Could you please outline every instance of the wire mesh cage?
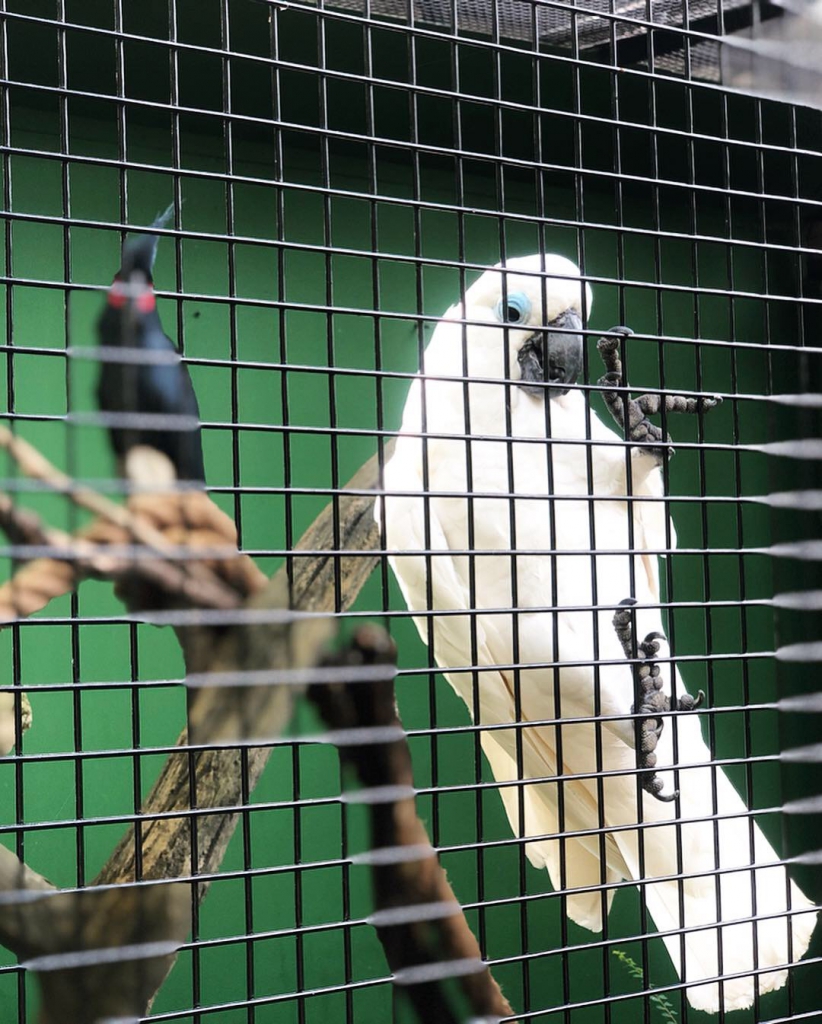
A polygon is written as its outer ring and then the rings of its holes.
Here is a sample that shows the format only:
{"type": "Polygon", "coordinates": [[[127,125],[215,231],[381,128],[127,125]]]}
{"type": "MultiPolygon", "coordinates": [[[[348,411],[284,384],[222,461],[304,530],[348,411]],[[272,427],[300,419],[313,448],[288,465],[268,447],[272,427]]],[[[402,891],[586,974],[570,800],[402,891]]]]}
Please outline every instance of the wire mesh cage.
{"type": "Polygon", "coordinates": [[[350,0],[0,0],[4,337],[0,507],[6,582],[0,588],[0,801],[0,1019],[53,1022],[554,1021],[589,1023],[813,1020],[822,1015],[818,859],[819,369],[822,127],[820,111],[741,94],[721,81],[723,34],[774,12],[742,3],[350,0]]]}

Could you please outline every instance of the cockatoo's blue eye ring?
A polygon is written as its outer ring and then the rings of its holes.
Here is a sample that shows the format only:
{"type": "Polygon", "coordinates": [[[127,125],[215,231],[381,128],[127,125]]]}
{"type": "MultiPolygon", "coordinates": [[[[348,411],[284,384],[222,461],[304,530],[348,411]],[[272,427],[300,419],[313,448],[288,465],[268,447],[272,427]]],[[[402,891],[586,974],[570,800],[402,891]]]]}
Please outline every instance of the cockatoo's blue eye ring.
{"type": "Polygon", "coordinates": [[[530,300],[524,292],[513,292],[508,295],[504,303],[502,299],[495,307],[495,315],[502,323],[517,324],[526,322],[531,312],[532,305],[530,300]]]}

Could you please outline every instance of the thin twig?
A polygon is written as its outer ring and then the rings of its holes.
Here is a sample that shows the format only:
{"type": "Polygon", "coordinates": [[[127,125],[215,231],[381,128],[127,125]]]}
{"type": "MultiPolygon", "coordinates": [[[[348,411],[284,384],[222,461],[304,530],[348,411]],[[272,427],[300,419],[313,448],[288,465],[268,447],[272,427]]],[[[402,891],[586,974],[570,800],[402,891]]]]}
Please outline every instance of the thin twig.
{"type": "MultiPolygon", "coordinates": [[[[100,519],[119,527],[140,543],[159,552],[168,551],[173,547],[163,534],[142,517],[133,513],[128,505],[119,504],[90,488],[78,486],[71,478],[43,456],[33,445],[11,432],[8,428],[0,426],[0,448],[6,449],[25,475],[42,483],[65,496],[79,507],[91,512],[100,519]]],[[[196,578],[205,586],[216,586],[214,575],[206,566],[194,562],[183,565],[181,571],[196,578]]]]}
{"type": "MultiPolygon", "coordinates": [[[[7,450],[25,476],[40,481],[48,487],[65,495],[76,505],[133,533],[136,538],[141,526],[123,505],[117,503],[90,488],[77,486],[73,479],[48,460],[31,444],[5,427],[0,425],[0,448],[7,450]]],[[[164,545],[163,538],[156,538],[160,547],[164,545]]]]}
{"type": "Polygon", "coordinates": [[[190,606],[225,609],[238,608],[242,597],[224,583],[210,569],[206,575],[193,575],[186,563],[171,561],[160,556],[133,558],[118,555],[110,545],[118,540],[125,541],[127,537],[108,534],[105,543],[95,543],[92,538],[104,533],[96,523],[76,536],[44,525],[36,514],[17,505],[0,492],[0,527],[14,543],[37,548],[46,548],[61,552],[61,558],[37,558],[0,588],[0,621],[28,615],[43,607],[52,599],[70,591],[85,577],[107,579],[126,587],[138,581],[190,606]]]}

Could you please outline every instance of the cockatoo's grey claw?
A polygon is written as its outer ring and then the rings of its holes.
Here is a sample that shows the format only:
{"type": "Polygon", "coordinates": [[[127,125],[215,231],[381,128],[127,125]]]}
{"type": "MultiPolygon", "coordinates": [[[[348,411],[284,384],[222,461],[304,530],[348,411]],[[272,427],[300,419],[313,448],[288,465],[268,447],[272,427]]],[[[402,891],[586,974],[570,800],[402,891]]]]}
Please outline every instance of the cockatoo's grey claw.
{"type": "MultiPolygon", "coordinates": [[[[633,331],[629,328],[624,326],[617,326],[610,329],[608,333],[600,338],[596,345],[606,367],[606,378],[616,378],[613,382],[614,386],[620,386],[622,382],[622,366],[619,354],[619,347],[622,340],[632,335],[633,331]]],[[[604,384],[601,379],[600,384],[604,384]]]]}
{"type": "MultiPolygon", "coordinates": [[[[666,640],[665,636],[662,633],[654,632],[647,635],[643,641],[637,646],[647,660],[653,658],[659,651],[659,640],[666,640]]],[[[655,674],[652,667],[650,675],[658,675],[658,668],[655,674]]]]}
{"type": "Polygon", "coordinates": [[[640,716],[636,720],[635,746],[639,783],[644,790],[657,799],[667,803],[677,798],[678,791],[671,794],[663,794],[664,783],[656,774],[657,756],[655,751],[664,727],[664,713],[671,710],[670,698],[663,692],[659,666],[653,660],[659,649],[659,641],[667,639],[661,632],[648,633],[641,643],[634,645],[633,617],[636,600],[629,598],[621,601],[612,621],[626,657],[632,661],[638,657],[644,658],[641,663],[633,665],[635,700],[632,711],[640,716]]]}
{"type": "MultiPolygon", "coordinates": [[[[680,790],[675,790],[669,794],[664,794],[661,792],[653,792],[654,797],[662,802],[674,802],[680,795],[680,790]]],[[[662,782],[657,777],[656,782],[662,782]]]]}
{"type": "Polygon", "coordinates": [[[699,690],[696,698],[689,694],[685,694],[677,700],[677,709],[680,711],[691,711],[700,707],[703,703],[705,699],[705,691],[699,690]]]}
{"type": "Polygon", "coordinates": [[[633,632],[631,624],[631,613],[630,608],[638,603],[635,598],[627,598],[620,601],[620,607],[616,610],[612,620],[613,625],[627,658],[632,658],[632,642],[633,632]]]}
{"type": "Polygon", "coordinates": [[[634,333],[628,327],[618,326],[613,328],[599,340],[597,347],[607,372],[597,382],[603,389],[603,398],[608,409],[617,424],[623,431],[627,441],[642,446],[642,450],[661,463],[670,451],[664,446],[667,438],[659,427],[651,423],[647,416],[654,412],[653,403],[661,404],[660,396],[644,396],[639,399],[633,399],[627,394],[617,394],[615,389],[627,386],[623,374],[623,368],[619,353],[620,342],[634,333]],[[649,441],[654,442],[654,446],[646,446],[649,441]]]}
{"type": "Polygon", "coordinates": [[[694,414],[707,412],[723,402],[721,396],[700,397],[665,394],[661,392],[631,398],[627,391],[618,394],[616,389],[629,387],[623,376],[623,368],[619,352],[620,341],[634,333],[627,327],[614,327],[598,341],[598,350],[603,361],[606,372],[598,381],[606,406],[628,442],[641,447],[642,451],[661,465],[673,455],[675,450],[668,443],[672,439],[659,427],[648,418],[661,412],[694,414]]]}
{"type": "Polygon", "coordinates": [[[652,772],[645,773],[646,777],[640,776],[642,786],[647,792],[661,802],[672,802],[679,797],[679,789],[667,794],[662,792],[664,785],[663,781],[652,772]]]}

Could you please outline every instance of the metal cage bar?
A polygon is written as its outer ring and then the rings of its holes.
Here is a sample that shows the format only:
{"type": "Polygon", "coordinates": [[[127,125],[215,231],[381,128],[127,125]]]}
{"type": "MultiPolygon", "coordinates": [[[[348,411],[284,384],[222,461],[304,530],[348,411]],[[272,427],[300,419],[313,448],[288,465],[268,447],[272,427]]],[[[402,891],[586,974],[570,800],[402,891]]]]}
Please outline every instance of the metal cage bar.
{"type": "MultiPolygon", "coordinates": [[[[36,559],[88,566],[83,542],[96,534],[78,502],[90,492],[139,506],[146,486],[114,468],[108,432],[150,430],[150,409],[102,411],[94,388],[108,357],[96,343],[104,297],[129,243],[171,202],[171,219],[156,225],[156,262],[147,271],[153,308],[197,391],[207,486],[178,488],[220,509],[236,527],[236,545],[201,541],[186,511],[161,555],[168,566],[195,576],[204,563],[217,576],[240,552],[270,577],[283,565],[289,599],[298,608],[306,569],[329,557],[326,604],[343,636],[378,620],[397,643],[397,668],[200,663],[184,638],[318,621],[318,609],[124,605],[100,568],[35,614],[3,617],[0,715],[8,713],[17,744],[0,758],[1,844],[60,889],[60,899],[123,895],[138,901],[186,887],[176,963],[143,1021],[479,1020],[459,976],[489,967],[512,1014],[480,1019],[628,1022],[702,1020],[691,999],[715,982],[720,1019],[749,979],[745,1020],[796,1021],[819,1013],[820,954],[802,924],[819,903],[817,764],[820,112],[740,93],[722,80],[721,47],[742,26],[777,12],[735,0],[0,0],[5,405],[0,420],[66,476],[31,479],[9,440],[0,474],[6,579],[36,559]],[[429,949],[426,964],[392,961],[390,929],[454,915],[452,903],[381,890],[376,864],[430,857],[430,848],[381,845],[378,822],[411,799],[476,942],[479,959],[429,949]],[[667,678],[674,709],[657,711],[669,760],[655,766],[679,793],[672,818],[662,816],[649,792],[640,678],[667,678]],[[391,677],[403,729],[397,724],[323,726],[314,687],[352,697],[391,677]],[[522,290],[540,320],[541,405],[523,430],[522,290]],[[413,782],[354,780],[351,750],[372,760],[402,736],[413,761],[413,782]],[[241,735],[197,736],[203,694],[237,693],[241,735]],[[661,441],[611,428],[609,390],[626,418],[633,396],[661,405],[661,441]],[[295,700],[284,730],[255,735],[253,695],[266,688],[295,700]],[[580,377],[546,378],[551,333],[579,338],[580,377]],[[177,821],[183,841],[176,872],[157,878],[151,835],[177,821]],[[374,548],[348,545],[352,499],[381,508],[374,548]],[[624,599],[642,595],[644,571],[658,588],[631,612],[634,635],[621,656],[609,624],[624,599]],[[596,343],[615,322],[636,332],[618,344],[622,375],[613,390],[596,343]],[[174,759],[188,766],[175,803],[151,805],[150,789],[174,759]],[[237,775],[231,798],[215,801],[202,771],[210,756],[237,775]],[[133,872],[105,882],[109,854],[126,831],[133,872]],[[647,490],[642,461],[672,437],[676,458],[661,455],[658,490],[647,490]],[[576,289],[577,327],[546,312],[562,289],[576,289]],[[680,418],[664,403],[672,395],[721,409],[680,418]],[[660,621],[669,647],[649,653],[639,621],[660,621]],[[354,563],[377,564],[354,602],[346,575],[354,563]],[[795,961],[781,989],[770,992],[778,957],[765,937],[795,961]],[[369,486],[345,485],[372,455],[377,475],[369,486]],[[301,538],[326,506],[325,544],[301,538]],[[698,814],[682,795],[698,777],[706,790],[698,814]],[[625,593],[609,591],[607,566],[623,565],[625,593]],[[683,690],[707,694],[697,710],[677,710],[683,690]],[[734,945],[751,944],[745,970],[734,970],[734,945]],[[778,859],[759,887],[765,843],[778,859]],[[570,259],[580,276],[556,269],[552,253],[570,259]],[[616,709],[609,688],[620,672],[624,698],[616,709]],[[418,992],[442,993],[426,1015],[418,992]]],[[[51,966],[81,967],[48,948],[0,958],[0,1007],[24,1024],[40,1003],[29,978],[51,966]]],[[[108,543],[107,557],[150,573],[160,542],[138,532],[108,543]]],[[[91,950],[89,962],[134,958],[126,940],[91,950]]],[[[0,901],[23,921],[28,895],[21,879],[0,901]]],[[[149,941],[135,983],[148,985],[154,954],[149,941]]],[[[132,372],[153,364],[139,345],[132,372]]]]}

